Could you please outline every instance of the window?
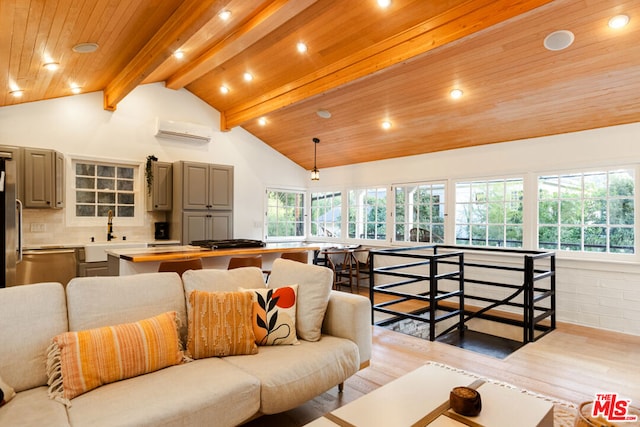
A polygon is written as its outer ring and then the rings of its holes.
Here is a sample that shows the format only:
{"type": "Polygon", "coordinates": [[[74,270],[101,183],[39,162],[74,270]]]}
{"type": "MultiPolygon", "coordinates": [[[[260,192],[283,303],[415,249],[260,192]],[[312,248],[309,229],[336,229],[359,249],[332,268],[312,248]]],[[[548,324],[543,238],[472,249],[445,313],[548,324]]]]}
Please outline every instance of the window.
{"type": "Polygon", "coordinates": [[[87,218],[96,217],[107,217],[110,210],[114,216],[122,218],[134,218],[135,212],[136,192],[135,177],[137,173],[137,167],[129,165],[122,165],[84,161],[75,161],[75,216],[87,218]]]}
{"type": "Polygon", "coordinates": [[[538,247],[544,249],[558,249],[570,251],[617,253],[634,253],[634,221],[635,213],[634,196],[635,177],[632,169],[541,176],[538,179],[538,247]]]}
{"type": "Polygon", "coordinates": [[[305,235],[304,225],[305,215],[304,192],[295,191],[267,190],[267,210],[266,217],[267,225],[267,238],[303,238],[305,235]]]}
{"type": "Polygon", "coordinates": [[[456,184],[456,244],[483,246],[523,247],[523,178],[514,179],[500,179],[484,181],[460,182],[456,184]]]}
{"type": "Polygon", "coordinates": [[[411,241],[440,243],[444,243],[445,199],[445,183],[435,184],[414,184],[395,187],[395,240],[401,242],[411,241]]]}
{"type": "Polygon", "coordinates": [[[375,240],[382,240],[386,239],[386,216],[387,192],[386,188],[371,188],[373,189],[350,190],[348,194],[348,228],[349,238],[375,240]]]}
{"type": "Polygon", "coordinates": [[[318,237],[341,237],[342,203],[342,192],[331,192],[329,193],[311,193],[311,236],[318,237]]]}

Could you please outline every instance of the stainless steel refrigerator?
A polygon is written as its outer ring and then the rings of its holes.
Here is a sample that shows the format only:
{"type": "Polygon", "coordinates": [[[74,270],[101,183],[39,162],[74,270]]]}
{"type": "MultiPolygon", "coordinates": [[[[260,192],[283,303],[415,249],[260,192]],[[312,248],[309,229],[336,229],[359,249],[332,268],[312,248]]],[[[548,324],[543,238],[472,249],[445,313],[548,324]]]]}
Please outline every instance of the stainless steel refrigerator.
{"type": "Polygon", "coordinates": [[[3,243],[0,259],[4,273],[0,283],[0,287],[12,286],[16,284],[16,264],[21,261],[22,251],[21,233],[22,217],[22,206],[19,200],[16,199],[16,165],[11,153],[0,151],[0,239],[3,243]]]}

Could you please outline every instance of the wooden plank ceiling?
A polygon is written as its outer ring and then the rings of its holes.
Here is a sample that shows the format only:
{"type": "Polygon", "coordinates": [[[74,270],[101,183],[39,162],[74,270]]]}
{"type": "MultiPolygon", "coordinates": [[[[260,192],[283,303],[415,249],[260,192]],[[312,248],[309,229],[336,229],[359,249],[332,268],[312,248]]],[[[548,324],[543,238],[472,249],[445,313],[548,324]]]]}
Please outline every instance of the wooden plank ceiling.
{"type": "Polygon", "coordinates": [[[304,168],[313,168],[314,136],[322,140],[317,147],[317,167],[323,168],[640,121],[640,2],[636,0],[391,0],[391,6],[382,9],[375,0],[172,0],[0,0],[0,88],[0,107],[71,95],[71,85],[79,86],[81,92],[104,91],[104,108],[111,110],[139,84],[161,82],[171,89],[185,88],[221,112],[221,130],[241,126],[304,168]],[[550,51],[543,47],[543,39],[555,30],[571,30],[576,40],[566,50],[550,51]],[[607,26],[608,19],[623,12],[631,18],[628,26],[615,31],[607,26]],[[75,53],[71,47],[85,41],[99,44],[96,53],[75,53]],[[454,100],[448,95],[454,87],[463,90],[463,97],[454,100]],[[43,67],[44,62],[59,62],[59,69],[51,72],[43,67]],[[226,22],[218,16],[223,9],[232,12],[226,22]],[[303,54],[295,49],[303,41],[309,49],[303,54]],[[18,89],[25,91],[19,99],[9,93],[18,89]],[[332,117],[320,118],[317,111],[326,110],[332,117]],[[181,60],[172,55],[177,49],[185,54],[181,60]],[[384,120],[392,125],[388,130],[380,127],[384,120]],[[245,81],[244,73],[251,73],[252,81],[245,81]]]}

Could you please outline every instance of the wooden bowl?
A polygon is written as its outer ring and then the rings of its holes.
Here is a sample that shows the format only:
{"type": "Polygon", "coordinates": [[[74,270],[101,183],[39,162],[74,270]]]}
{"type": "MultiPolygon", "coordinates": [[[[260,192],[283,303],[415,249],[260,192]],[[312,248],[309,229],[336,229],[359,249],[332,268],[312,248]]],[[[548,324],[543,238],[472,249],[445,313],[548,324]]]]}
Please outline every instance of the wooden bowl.
{"type": "Polygon", "coordinates": [[[478,391],[468,387],[460,386],[452,389],[450,393],[450,406],[456,413],[467,416],[476,416],[481,412],[482,406],[481,397],[478,391]]]}

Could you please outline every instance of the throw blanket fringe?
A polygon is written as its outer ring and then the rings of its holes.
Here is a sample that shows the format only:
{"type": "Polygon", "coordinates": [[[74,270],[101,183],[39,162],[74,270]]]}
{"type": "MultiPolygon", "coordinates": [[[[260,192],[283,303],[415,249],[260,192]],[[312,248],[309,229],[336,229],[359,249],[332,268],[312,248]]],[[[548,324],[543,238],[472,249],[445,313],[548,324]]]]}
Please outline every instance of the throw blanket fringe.
{"type": "Polygon", "coordinates": [[[49,346],[47,350],[47,355],[46,370],[48,378],[48,397],[63,404],[67,407],[71,407],[71,403],[69,399],[64,398],[64,392],[62,372],[61,353],[58,344],[54,341],[49,346]]]}

